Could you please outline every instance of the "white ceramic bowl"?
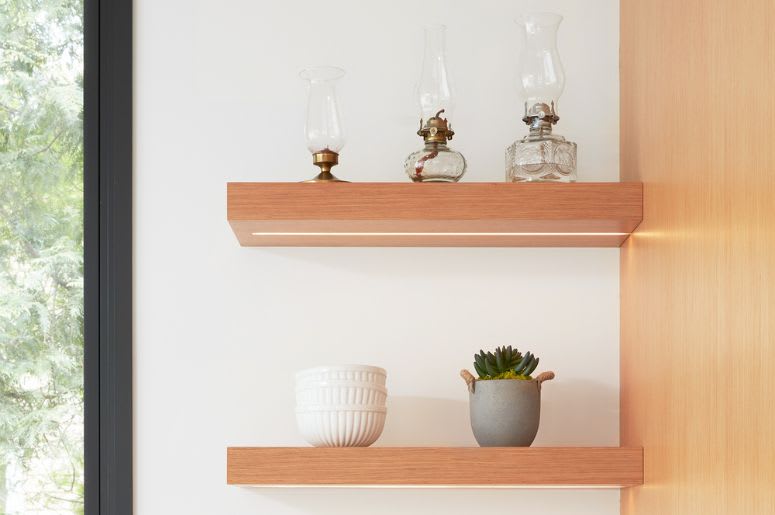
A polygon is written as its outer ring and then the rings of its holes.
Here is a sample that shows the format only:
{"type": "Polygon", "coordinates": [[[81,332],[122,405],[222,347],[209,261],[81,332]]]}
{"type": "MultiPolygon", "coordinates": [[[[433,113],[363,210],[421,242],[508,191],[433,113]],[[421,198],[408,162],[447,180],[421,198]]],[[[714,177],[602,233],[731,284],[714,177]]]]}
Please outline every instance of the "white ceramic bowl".
{"type": "Polygon", "coordinates": [[[312,368],[300,371],[296,375],[296,383],[298,388],[304,387],[312,383],[323,381],[355,381],[355,382],[376,384],[381,386],[385,386],[386,380],[386,371],[379,367],[364,365],[339,365],[337,366],[324,366],[312,368]]]}
{"type": "Polygon", "coordinates": [[[368,383],[337,381],[323,381],[316,383],[311,383],[296,390],[296,403],[298,408],[309,405],[365,405],[386,406],[387,389],[383,386],[368,383]]]}
{"type": "Polygon", "coordinates": [[[315,407],[299,408],[296,413],[298,426],[301,434],[306,441],[316,447],[367,447],[376,441],[383,431],[386,415],[386,409],[382,407],[365,408],[361,406],[313,406],[315,407]]]}

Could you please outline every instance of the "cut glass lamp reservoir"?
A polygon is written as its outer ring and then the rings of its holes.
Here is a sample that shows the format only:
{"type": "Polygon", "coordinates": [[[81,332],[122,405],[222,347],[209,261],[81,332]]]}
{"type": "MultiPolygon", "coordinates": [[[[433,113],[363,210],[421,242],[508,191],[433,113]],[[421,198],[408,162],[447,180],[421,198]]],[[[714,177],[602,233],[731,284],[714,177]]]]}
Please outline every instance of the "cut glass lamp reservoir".
{"type": "Polygon", "coordinates": [[[550,13],[526,14],[517,21],[523,29],[525,39],[520,61],[520,83],[525,101],[524,121],[529,127],[529,134],[506,148],[506,181],[511,182],[534,181],[571,182],[576,181],[576,144],[552,132],[552,128],[559,120],[557,113],[558,100],[564,89],[565,78],[556,43],[558,27],[563,17],[550,13]]]}

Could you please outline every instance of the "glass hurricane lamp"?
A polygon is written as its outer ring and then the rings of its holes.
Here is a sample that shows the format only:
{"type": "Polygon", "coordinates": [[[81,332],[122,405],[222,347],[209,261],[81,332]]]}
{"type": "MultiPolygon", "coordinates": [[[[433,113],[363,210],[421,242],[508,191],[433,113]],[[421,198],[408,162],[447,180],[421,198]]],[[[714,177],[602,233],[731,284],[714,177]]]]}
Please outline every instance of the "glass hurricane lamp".
{"type": "Polygon", "coordinates": [[[572,182],[576,180],[576,144],[553,132],[553,127],[560,119],[557,113],[558,100],[563,91],[565,82],[564,71],[557,48],[557,32],[563,16],[551,13],[534,13],[525,15],[517,21],[524,33],[524,44],[520,59],[520,84],[524,99],[524,122],[529,126],[529,133],[523,138],[515,142],[506,149],[506,180],[510,182],[572,182]]]}
{"type": "Polygon", "coordinates": [[[320,168],[320,172],[316,177],[304,182],[346,182],[339,179],[331,173],[332,167],[338,164],[339,153],[346,142],[336,92],[336,82],[344,76],[345,71],[339,68],[330,66],[318,66],[305,69],[300,73],[300,77],[308,82],[308,99],[305,129],[307,147],[312,154],[314,165],[320,168]]]}
{"type": "Polygon", "coordinates": [[[449,148],[447,144],[454,134],[450,120],[453,111],[454,101],[451,83],[446,62],[445,37],[446,28],[442,24],[425,27],[425,47],[420,80],[416,91],[421,113],[420,127],[417,133],[424,141],[424,146],[407,157],[404,164],[405,172],[413,182],[458,182],[466,171],[466,161],[462,154],[449,148]]]}

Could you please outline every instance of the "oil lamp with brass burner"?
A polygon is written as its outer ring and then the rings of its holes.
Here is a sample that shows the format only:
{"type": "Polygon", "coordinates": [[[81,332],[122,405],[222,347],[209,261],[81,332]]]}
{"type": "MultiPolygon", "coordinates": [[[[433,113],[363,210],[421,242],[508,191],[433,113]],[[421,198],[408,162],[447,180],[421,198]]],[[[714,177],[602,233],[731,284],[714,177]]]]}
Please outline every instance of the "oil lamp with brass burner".
{"type": "Polygon", "coordinates": [[[439,25],[425,27],[425,49],[420,80],[417,89],[417,93],[421,111],[420,127],[417,133],[424,141],[424,147],[408,156],[404,165],[406,174],[415,182],[458,182],[466,171],[466,161],[462,154],[449,148],[446,143],[454,136],[450,119],[454,105],[451,84],[446,63],[445,44],[445,26],[439,25]]]}
{"type": "Polygon", "coordinates": [[[421,119],[421,126],[417,134],[423,137],[425,144],[423,148],[409,155],[405,162],[405,171],[414,182],[458,182],[466,170],[466,161],[462,154],[449,148],[447,142],[454,134],[447,119],[440,117],[444,110],[442,109],[423,124],[421,119]]]}
{"type": "Polygon", "coordinates": [[[520,74],[522,91],[525,99],[524,121],[529,127],[529,134],[506,148],[506,182],[572,182],[576,180],[576,144],[552,132],[552,128],[559,120],[557,113],[557,102],[564,88],[565,78],[556,43],[557,31],[563,16],[551,13],[536,13],[525,15],[517,21],[523,28],[525,41],[520,61],[520,74]]]}
{"type": "Polygon", "coordinates": [[[308,148],[312,154],[314,165],[320,167],[320,172],[316,177],[304,182],[347,182],[339,179],[331,173],[332,167],[338,164],[339,153],[345,142],[345,138],[336,93],[336,82],[346,73],[342,69],[329,66],[321,66],[305,69],[300,73],[300,77],[308,82],[308,95],[307,114],[305,128],[306,140],[308,148]]]}

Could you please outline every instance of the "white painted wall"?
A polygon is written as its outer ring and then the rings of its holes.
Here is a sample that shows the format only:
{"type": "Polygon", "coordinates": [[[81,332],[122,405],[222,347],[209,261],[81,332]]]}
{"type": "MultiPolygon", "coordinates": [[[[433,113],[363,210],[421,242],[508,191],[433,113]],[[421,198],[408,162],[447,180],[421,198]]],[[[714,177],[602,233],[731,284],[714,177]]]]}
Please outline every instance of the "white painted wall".
{"type": "Polygon", "coordinates": [[[305,90],[296,73],[308,63],[336,64],[348,70],[340,91],[349,138],[337,173],[352,180],[403,181],[402,159],[422,143],[415,133],[418,116],[412,89],[420,68],[423,23],[442,22],[448,24],[448,48],[458,94],[454,147],[464,152],[471,166],[466,181],[498,181],[503,177],[503,148],[524,131],[515,83],[518,39],[513,19],[524,10],[551,9],[566,15],[559,39],[568,77],[559,130],[579,143],[579,176],[584,180],[618,180],[618,0],[479,1],[365,1],[135,0],[135,485],[137,514],[386,514],[518,512],[608,515],[618,513],[617,490],[255,490],[225,485],[225,448],[229,445],[302,445],[294,423],[293,372],[309,365],[348,362],[379,364],[389,370],[389,417],[380,445],[475,445],[468,425],[466,389],[457,374],[478,348],[510,343],[535,352],[559,377],[544,388],[544,414],[536,445],[618,444],[618,249],[240,249],[225,220],[226,181],[295,181],[314,174],[302,135],[305,90]]]}

